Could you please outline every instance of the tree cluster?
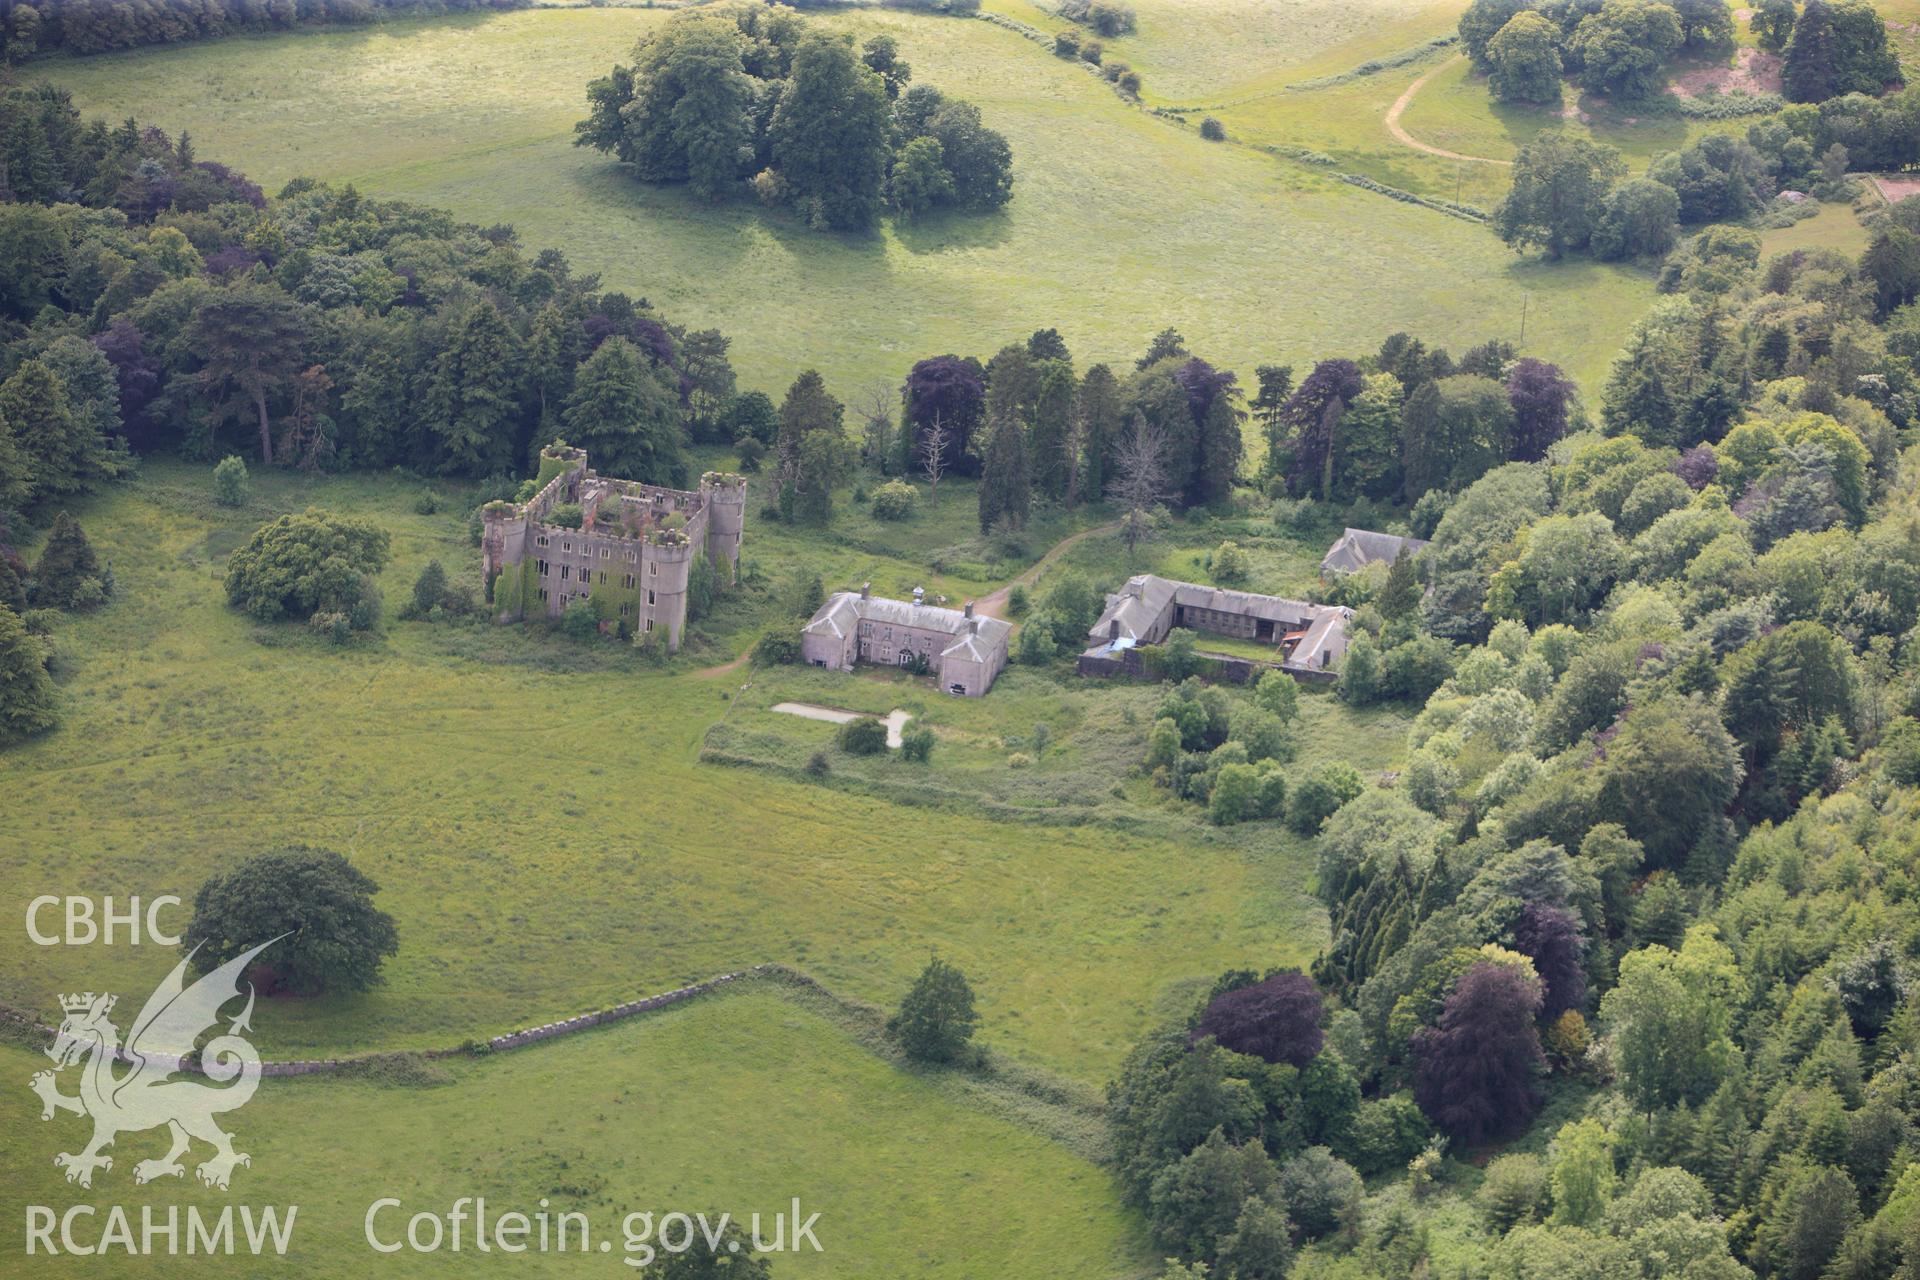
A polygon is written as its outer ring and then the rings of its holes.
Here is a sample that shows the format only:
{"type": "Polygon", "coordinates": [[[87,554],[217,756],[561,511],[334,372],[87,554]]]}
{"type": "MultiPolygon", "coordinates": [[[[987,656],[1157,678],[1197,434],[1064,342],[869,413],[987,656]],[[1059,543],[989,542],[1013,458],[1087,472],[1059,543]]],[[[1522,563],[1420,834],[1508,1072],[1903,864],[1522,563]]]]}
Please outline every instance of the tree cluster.
{"type": "MultiPolygon", "coordinates": [[[[1433,1268],[1429,1233],[1449,1232],[1447,1266],[1496,1277],[1905,1277],[1918,1265],[1920,1097],[1908,1085],[1920,1033],[1912,983],[1917,917],[1904,898],[1920,820],[1920,492],[1897,447],[1915,412],[1915,303],[1883,311],[1865,266],[1830,253],[1759,254],[1696,243],[1615,364],[1597,426],[1558,441],[1541,460],[1501,464],[1444,502],[1416,569],[1427,590],[1393,615],[1363,600],[1340,684],[1345,696],[1376,697],[1391,654],[1423,645],[1439,651],[1397,778],[1357,790],[1319,828],[1316,886],[1332,920],[1332,942],[1311,969],[1329,1004],[1318,1061],[1336,1057],[1357,1088],[1332,1152],[1367,1173],[1406,1167],[1408,1183],[1369,1195],[1346,1233],[1305,1248],[1340,1275],[1395,1277],[1433,1268]],[[1455,1231],[1426,1125],[1470,1156],[1525,1135],[1550,1095],[1569,1107],[1540,1145],[1493,1160],[1472,1199],[1480,1231],[1455,1231]]],[[[1203,1021],[1214,1040],[1148,1038],[1112,1088],[1134,1161],[1149,1137],[1197,1152],[1210,1170],[1237,1151],[1244,1205],[1271,1184],[1244,1149],[1272,1142],[1261,1071],[1238,1059],[1150,1112],[1187,1121],[1176,1141],[1146,1127],[1130,1100],[1149,1060],[1191,1082],[1202,1052],[1275,1048],[1244,1015],[1290,1016],[1287,998],[1217,993],[1203,1021]]],[[[1176,752],[1221,730],[1200,699],[1154,729],[1176,752]]],[[[1220,1261],[1217,1200],[1211,1229],[1165,1240],[1192,1260],[1220,1261]]]]}
{"type": "Polygon", "coordinates": [[[217,0],[14,0],[0,8],[0,59],[10,64],[58,52],[84,55],[143,46],[173,44],[316,25],[359,25],[389,17],[524,8],[530,0],[217,0]]]}
{"type": "Polygon", "coordinates": [[[631,66],[620,65],[587,87],[590,115],[576,125],[576,143],[612,154],[645,183],[684,183],[700,198],[716,201],[751,193],[770,206],[786,207],[815,229],[870,229],[888,208],[907,218],[946,206],[979,213],[1002,206],[1012,195],[1012,154],[1003,136],[983,125],[979,109],[922,84],[907,88],[912,72],[891,36],[874,36],[858,49],[846,38],[814,30],[792,10],[743,5],[676,17],[638,42],[631,66]]]}

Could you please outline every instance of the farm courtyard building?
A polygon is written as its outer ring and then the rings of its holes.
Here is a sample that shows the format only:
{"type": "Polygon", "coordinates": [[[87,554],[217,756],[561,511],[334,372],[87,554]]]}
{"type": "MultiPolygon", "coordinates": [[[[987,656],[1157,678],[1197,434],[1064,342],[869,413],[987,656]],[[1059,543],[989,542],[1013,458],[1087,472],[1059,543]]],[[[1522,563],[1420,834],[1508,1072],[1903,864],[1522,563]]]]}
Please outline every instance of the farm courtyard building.
{"type": "Polygon", "coordinates": [[[668,650],[678,650],[687,617],[688,590],[694,572],[712,572],[717,585],[731,585],[737,575],[744,520],[745,480],[739,476],[707,472],[698,491],[682,491],[600,476],[589,468],[586,451],[557,444],[542,450],[537,492],[525,503],[492,502],[483,507],[483,567],[495,620],[505,623],[532,615],[559,616],[573,602],[584,599],[594,607],[604,628],[619,628],[637,635],[664,629],[668,650]]]}
{"type": "Polygon", "coordinates": [[[862,662],[911,668],[923,660],[943,690],[959,696],[984,696],[1007,661],[1011,625],[999,619],[977,615],[970,601],[961,611],[914,601],[874,597],[865,585],[859,592],[843,591],[830,596],[801,631],[803,661],[843,672],[862,662]]]}
{"type": "Polygon", "coordinates": [[[1322,576],[1356,573],[1371,563],[1382,562],[1391,565],[1401,554],[1416,555],[1431,544],[1426,540],[1346,527],[1342,536],[1333,543],[1321,562],[1322,576]]]}
{"type": "Polygon", "coordinates": [[[1160,643],[1175,627],[1213,633],[1273,645],[1281,668],[1296,671],[1327,671],[1346,653],[1351,610],[1167,579],[1145,573],[1129,579],[1120,592],[1109,596],[1104,610],[1088,635],[1096,652],[1117,653],[1131,647],[1160,643]]]}

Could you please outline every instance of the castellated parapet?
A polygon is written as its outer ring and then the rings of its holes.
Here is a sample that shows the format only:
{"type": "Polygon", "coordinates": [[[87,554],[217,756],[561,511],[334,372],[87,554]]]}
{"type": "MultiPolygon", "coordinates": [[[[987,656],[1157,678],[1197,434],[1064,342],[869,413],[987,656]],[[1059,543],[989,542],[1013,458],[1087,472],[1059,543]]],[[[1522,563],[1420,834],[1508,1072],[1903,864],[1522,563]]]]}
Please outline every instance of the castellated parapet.
{"type": "Polygon", "coordinates": [[[589,467],[586,451],[557,443],[542,450],[538,491],[525,503],[493,502],[483,508],[483,568],[496,621],[503,623],[536,616],[558,617],[572,604],[586,599],[598,614],[603,629],[618,629],[639,635],[662,629],[670,650],[678,649],[684,631],[689,589],[696,555],[705,555],[720,585],[736,582],[744,530],[745,478],[713,471],[702,477],[698,491],[683,491],[601,476],[589,467]],[[562,522],[555,522],[556,508],[580,508],[577,528],[568,510],[562,522]]]}

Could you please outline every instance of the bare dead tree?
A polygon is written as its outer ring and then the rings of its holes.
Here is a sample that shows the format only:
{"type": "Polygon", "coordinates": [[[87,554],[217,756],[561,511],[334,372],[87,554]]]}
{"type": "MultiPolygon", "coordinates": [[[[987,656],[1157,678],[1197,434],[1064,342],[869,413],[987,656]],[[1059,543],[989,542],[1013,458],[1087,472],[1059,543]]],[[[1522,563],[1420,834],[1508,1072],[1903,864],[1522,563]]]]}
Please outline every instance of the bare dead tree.
{"type": "Polygon", "coordinates": [[[1120,533],[1131,565],[1140,543],[1152,536],[1152,513],[1170,497],[1166,467],[1166,436],[1164,430],[1149,422],[1143,413],[1136,412],[1129,432],[1120,441],[1114,454],[1114,479],[1108,490],[1109,495],[1123,510],[1120,533]]]}
{"type": "Polygon", "coordinates": [[[942,416],[936,413],[928,427],[922,434],[918,445],[922,472],[930,484],[929,507],[937,506],[937,491],[939,482],[946,469],[946,452],[951,440],[951,433],[945,428],[942,416]]]}

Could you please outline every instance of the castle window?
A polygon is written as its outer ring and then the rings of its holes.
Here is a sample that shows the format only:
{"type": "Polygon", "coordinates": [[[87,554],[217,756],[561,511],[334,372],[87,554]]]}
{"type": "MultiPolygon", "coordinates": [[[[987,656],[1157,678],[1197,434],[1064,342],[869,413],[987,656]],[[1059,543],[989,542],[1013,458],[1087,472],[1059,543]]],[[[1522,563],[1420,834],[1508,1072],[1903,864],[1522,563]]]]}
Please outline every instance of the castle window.
{"type": "Polygon", "coordinates": [[[650,573],[657,576],[658,566],[657,561],[650,564],[650,573]]]}
{"type": "Polygon", "coordinates": [[[636,553],[630,550],[625,553],[625,560],[629,563],[634,563],[636,560],[636,553]]]}
{"type": "Polygon", "coordinates": [[[601,559],[608,559],[611,555],[610,549],[603,547],[599,549],[599,555],[601,559]]]}
{"type": "Polygon", "coordinates": [[[562,543],[563,551],[571,553],[573,549],[570,540],[562,543]]]}
{"type": "Polygon", "coordinates": [[[536,536],[536,545],[544,547],[549,545],[550,541],[549,535],[542,535],[536,536]]]}
{"type": "Polygon", "coordinates": [[[627,589],[633,589],[636,585],[634,575],[630,574],[623,575],[622,586],[627,589]]]}
{"type": "Polygon", "coordinates": [[[547,576],[550,572],[550,566],[548,562],[544,560],[537,560],[537,571],[540,576],[547,576]]]}
{"type": "Polygon", "coordinates": [[[547,588],[541,587],[538,592],[538,597],[541,602],[547,602],[549,598],[549,594],[547,588]]]}
{"type": "Polygon", "coordinates": [[[606,572],[602,570],[598,572],[597,582],[603,585],[606,583],[606,572]]]}
{"type": "Polygon", "coordinates": [[[647,602],[649,606],[655,605],[655,592],[650,589],[647,594],[647,602]]]}
{"type": "Polygon", "coordinates": [[[628,618],[631,614],[633,606],[629,603],[622,603],[619,607],[618,616],[623,619],[628,618]]]}

